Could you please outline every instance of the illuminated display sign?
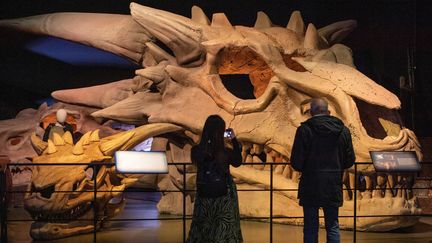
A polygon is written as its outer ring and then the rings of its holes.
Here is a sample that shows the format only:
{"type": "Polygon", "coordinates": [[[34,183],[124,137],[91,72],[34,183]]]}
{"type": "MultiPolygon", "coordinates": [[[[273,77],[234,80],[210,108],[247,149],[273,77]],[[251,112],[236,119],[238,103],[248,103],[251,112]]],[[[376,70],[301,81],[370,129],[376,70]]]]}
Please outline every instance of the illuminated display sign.
{"type": "Polygon", "coordinates": [[[420,172],[421,168],[415,151],[369,151],[376,171],[379,172],[420,172]]]}
{"type": "Polygon", "coordinates": [[[168,168],[166,156],[165,152],[143,151],[144,152],[132,151],[116,151],[115,154],[116,171],[119,173],[128,173],[149,174],[168,173],[168,168]]]}

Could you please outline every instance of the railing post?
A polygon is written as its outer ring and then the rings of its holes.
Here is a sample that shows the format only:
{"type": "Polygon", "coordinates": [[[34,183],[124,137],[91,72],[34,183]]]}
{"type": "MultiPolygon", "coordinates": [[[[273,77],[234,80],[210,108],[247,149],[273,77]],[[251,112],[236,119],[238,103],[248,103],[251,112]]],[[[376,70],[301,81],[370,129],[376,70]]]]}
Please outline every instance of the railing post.
{"type": "Polygon", "coordinates": [[[270,163],[270,243],[274,242],[273,241],[273,165],[274,164],[270,163]]]}
{"type": "Polygon", "coordinates": [[[356,227],[357,215],[357,165],[358,164],[354,163],[354,220],[353,225],[354,223],[353,232],[353,242],[356,243],[356,235],[357,231],[356,227]]]}
{"type": "Polygon", "coordinates": [[[97,218],[98,214],[96,206],[97,192],[97,165],[95,164],[93,164],[93,180],[94,184],[93,189],[93,209],[94,217],[93,224],[94,228],[93,233],[93,242],[96,243],[97,225],[97,218]]]}
{"type": "Polygon", "coordinates": [[[7,222],[7,211],[6,192],[7,188],[6,187],[6,174],[7,164],[5,168],[0,167],[0,196],[1,216],[1,240],[0,242],[7,242],[7,225],[6,220],[7,222]]]}
{"type": "Polygon", "coordinates": [[[182,218],[183,224],[183,242],[186,242],[186,165],[184,162],[183,167],[183,220],[182,218]]]}

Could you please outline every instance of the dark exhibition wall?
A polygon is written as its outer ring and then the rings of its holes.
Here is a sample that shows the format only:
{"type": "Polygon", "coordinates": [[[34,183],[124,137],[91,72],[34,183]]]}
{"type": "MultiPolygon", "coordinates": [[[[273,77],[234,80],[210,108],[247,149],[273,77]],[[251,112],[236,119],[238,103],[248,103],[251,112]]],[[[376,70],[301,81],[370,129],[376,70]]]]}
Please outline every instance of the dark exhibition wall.
{"type": "MultiPolygon", "coordinates": [[[[355,64],[361,72],[399,96],[402,102],[401,114],[407,127],[412,128],[419,137],[432,136],[432,127],[428,124],[432,123],[432,83],[428,80],[432,73],[429,58],[432,53],[432,33],[429,4],[425,1],[402,0],[398,1],[269,1],[168,1],[146,0],[137,3],[190,17],[190,10],[193,5],[199,5],[210,18],[212,13],[223,12],[227,15],[233,25],[253,26],[257,11],[265,11],[274,24],[285,26],[292,11],[301,10],[305,23],[314,23],[318,28],[334,22],[347,19],[357,19],[358,28],[342,42],[353,49],[355,64]],[[401,76],[405,77],[406,83],[413,82],[414,91],[410,91],[408,86],[401,91],[399,86],[401,76]]],[[[135,66],[127,61],[106,53],[56,39],[12,33],[0,33],[0,81],[2,86],[0,104],[0,119],[12,118],[22,109],[31,107],[36,108],[40,103],[47,99],[54,90],[95,85],[132,77],[135,66]]],[[[129,14],[129,1],[102,0],[94,1],[77,0],[73,1],[59,0],[39,1],[13,0],[2,0],[0,4],[0,19],[15,18],[55,12],[99,12],[129,14]]]]}

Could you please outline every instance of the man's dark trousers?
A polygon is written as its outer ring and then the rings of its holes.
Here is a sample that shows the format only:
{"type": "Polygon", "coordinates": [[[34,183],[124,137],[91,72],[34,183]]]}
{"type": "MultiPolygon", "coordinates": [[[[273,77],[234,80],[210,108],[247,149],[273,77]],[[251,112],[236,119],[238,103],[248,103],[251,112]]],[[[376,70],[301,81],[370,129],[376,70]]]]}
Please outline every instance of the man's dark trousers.
{"type": "MultiPolygon", "coordinates": [[[[303,206],[304,216],[304,243],[318,243],[319,214],[319,208],[315,207],[303,206]]],[[[338,207],[323,207],[325,222],[325,226],[327,234],[327,243],[339,243],[340,239],[338,219],[338,207]]]]}

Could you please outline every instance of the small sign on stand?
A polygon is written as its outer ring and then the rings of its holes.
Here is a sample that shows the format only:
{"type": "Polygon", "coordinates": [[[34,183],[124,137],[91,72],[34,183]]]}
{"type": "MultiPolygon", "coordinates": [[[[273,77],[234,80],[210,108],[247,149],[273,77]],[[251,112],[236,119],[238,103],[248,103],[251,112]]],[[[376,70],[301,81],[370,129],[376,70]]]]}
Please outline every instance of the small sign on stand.
{"type": "Polygon", "coordinates": [[[166,152],[144,151],[117,151],[115,153],[116,173],[135,174],[164,174],[168,173],[168,168],[166,156],[166,152]]]}
{"type": "Polygon", "coordinates": [[[377,172],[394,173],[413,173],[420,172],[421,168],[420,164],[415,151],[370,151],[370,155],[375,169],[377,172]]]}

